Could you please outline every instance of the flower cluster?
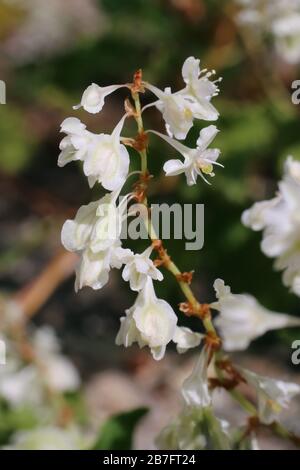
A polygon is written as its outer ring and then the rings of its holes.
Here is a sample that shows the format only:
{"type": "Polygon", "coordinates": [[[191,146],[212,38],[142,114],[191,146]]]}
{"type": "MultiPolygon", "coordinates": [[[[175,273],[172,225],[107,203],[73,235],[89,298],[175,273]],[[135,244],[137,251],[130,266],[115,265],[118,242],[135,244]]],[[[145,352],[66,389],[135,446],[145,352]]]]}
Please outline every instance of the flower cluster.
{"type": "MultiPolygon", "coordinates": [[[[136,72],[133,83],[101,87],[93,83],[84,91],[80,104],[75,106],[93,114],[102,111],[107,95],[121,88],[130,90],[132,100],[125,100],[125,113],[111,134],[92,134],[78,118],[67,118],[60,129],[66,134],[61,143],[58,164],[62,166],[74,160],[81,161],[90,186],[99,183],[109,192],[100,199],[81,207],[73,220],[66,220],[62,230],[62,242],[66,249],[79,254],[75,285],[76,291],[87,285],[98,290],[108,283],[111,268],[122,269],[122,277],[137,295],[134,305],[125,311],[116,340],[117,345],[128,347],[135,343],[141,347],[148,346],[155,361],[162,359],[170,342],[175,343],[179,354],[201,345],[201,352],[192,374],[185,381],[182,388],[183,409],[179,416],[158,436],[157,446],[164,449],[256,449],[255,426],[271,426],[293,397],[300,393],[300,386],[260,376],[243,368],[234,366],[224,351],[244,350],[255,339],[270,330],[300,325],[300,320],[285,314],[272,312],[260,305],[254,297],[248,294],[233,294],[220,278],[215,281],[216,302],[202,305],[195,297],[191,288],[192,272],[181,273],[167,252],[162,241],[158,239],[148,213],[147,186],[150,177],[147,166],[148,134],[158,136],[182,155],[183,159],[171,159],[165,162],[163,168],[167,176],[185,174],[188,186],[196,184],[198,175],[208,184],[207,176],[214,176],[213,167],[218,164],[219,150],[208,148],[219,131],[214,124],[201,129],[195,148],[189,148],[179,140],[185,139],[195,120],[215,121],[219,115],[210,100],[219,93],[218,80],[211,81],[213,73],[200,69],[200,61],[190,56],[184,63],[182,69],[184,88],[173,93],[169,87],[163,91],[142,79],[141,71],[136,72]],[[163,281],[162,266],[174,275],[186,299],[180,306],[180,310],[189,316],[193,315],[202,320],[205,333],[199,333],[178,325],[177,315],[170,304],[156,296],[153,281],[163,281]],[[215,416],[213,391],[219,387],[224,388],[252,414],[251,420],[239,429],[231,429],[230,425],[215,416]],[[136,204],[129,206],[132,201],[142,204],[147,214],[144,222],[151,244],[140,254],[122,246],[122,223],[136,213],[136,204]],[[132,147],[141,156],[141,173],[131,192],[118,199],[130,173],[130,159],[126,146],[132,147]],[[152,105],[162,113],[167,133],[144,129],[143,112],[152,105]],[[126,119],[135,118],[138,129],[138,137],[121,137],[126,119]],[[240,384],[247,385],[255,390],[257,397],[256,407],[245,398],[238,389],[240,384]],[[139,95],[148,89],[157,99],[142,109],[139,95]],[[216,310],[219,314],[213,319],[211,310],[216,310]],[[158,255],[158,259],[152,259],[154,252],[158,255]]],[[[243,222],[257,230],[264,229],[263,249],[271,256],[278,256],[277,267],[285,269],[284,282],[300,293],[299,212],[300,164],[289,158],[286,165],[286,174],[275,199],[257,204],[243,215],[243,222]]]]}
{"type": "Polygon", "coordinates": [[[299,0],[236,0],[241,5],[241,9],[238,15],[238,21],[242,24],[255,29],[256,35],[258,31],[273,38],[276,50],[279,56],[289,63],[296,64],[300,62],[300,4],[299,0]]]}
{"type": "Polygon", "coordinates": [[[261,245],[262,252],[271,258],[276,258],[275,268],[279,270],[284,270],[283,279],[284,285],[291,288],[292,292],[300,297],[300,191],[300,162],[296,161],[292,157],[288,157],[285,163],[283,179],[279,183],[279,190],[273,199],[266,201],[257,202],[249,209],[244,212],[242,216],[242,221],[246,226],[251,228],[256,231],[263,230],[263,239],[261,245]]]}
{"type": "MultiPolygon", "coordinates": [[[[128,193],[118,204],[118,198],[129,175],[130,159],[126,145],[136,147],[132,139],[121,136],[126,119],[136,116],[127,103],[125,113],[111,134],[95,134],[87,130],[85,125],[76,117],[70,117],[64,120],[60,131],[67,135],[61,141],[58,165],[63,166],[72,161],[82,161],[83,171],[91,187],[98,183],[109,192],[102,198],[81,207],[73,220],[67,220],[62,229],[61,241],[67,250],[78,253],[80,258],[76,272],[75,291],[85,286],[100,289],[108,282],[110,269],[123,267],[122,277],[138,295],[135,304],[126,311],[126,316],[121,318],[121,326],[116,340],[117,344],[128,346],[135,342],[141,347],[148,345],[155,359],[161,359],[169,342],[174,340],[180,353],[200,344],[202,335],[186,328],[177,326],[177,317],[172,308],[166,301],[156,298],[153,281],[161,281],[163,277],[162,273],[154,264],[151,256],[153,249],[152,244],[142,253],[135,253],[123,247],[121,241],[122,223],[131,213],[128,204],[131,200],[138,200],[135,193],[128,193]]],[[[196,143],[196,149],[189,148],[175,139],[184,139],[192,126],[194,118],[214,122],[218,117],[218,113],[211,102],[212,97],[218,94],[218,80],[211,81],[214,72],[200,71],[200,61],[190,56],[183,64],[182,74],[185,85],[183,89],[173,93],[169,88],[163,91],[146,82],[139,83],[140,88],[150,90],[158,99],[147,106],[154,106],[160,110],[165,121],[168,135],[152,130],[147,131],[161,137],[183,156],[184,160],[168,160],[163,167],[167,176],[185,173],[189,185],[196,184],[198,174],[208,183],[204,175],[214,176],[213,169],[220,154],[219,150],[207,148],[218,133],[216,126],[212,125],[202,129],[196,143]]],[[[136,84],[112,85],[102,87],[93,83],[83,93],[80,104],[73,109],[81,108],[92,114],[98,113],[102,110],[107,96],[121,88],[130,89],[133,97],[136,84]]]]}

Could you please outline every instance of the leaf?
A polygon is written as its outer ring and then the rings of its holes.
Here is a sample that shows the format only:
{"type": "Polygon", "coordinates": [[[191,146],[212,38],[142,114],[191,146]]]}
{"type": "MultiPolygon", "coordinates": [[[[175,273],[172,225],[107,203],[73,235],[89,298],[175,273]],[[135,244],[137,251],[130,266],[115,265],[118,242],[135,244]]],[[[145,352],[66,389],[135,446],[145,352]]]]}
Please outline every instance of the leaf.
{"type": "Polygon", "coordinates": [[[91,450],[130,450],[132,447],[133,434],[138,423],[143,416],[148,412],[148,408],[139,408],[128,412],[122,413],[111,417],[103,426],[97,439],[91,450]]]}
{"type": "Polygon", "coordinates": [[[38,418],[30,407],[25,406],[12,409],[4,400],[0,398],[0,446],[7,444],[12,434],[16,433],[16,430],[20,431],[34,428],[38,423],[38,418]]]}

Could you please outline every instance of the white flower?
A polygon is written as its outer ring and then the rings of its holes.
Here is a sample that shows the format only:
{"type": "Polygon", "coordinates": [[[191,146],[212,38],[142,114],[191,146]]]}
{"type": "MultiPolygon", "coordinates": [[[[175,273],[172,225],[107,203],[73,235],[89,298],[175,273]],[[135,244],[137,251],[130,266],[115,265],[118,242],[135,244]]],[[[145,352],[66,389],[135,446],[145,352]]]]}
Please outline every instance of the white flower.
{"type": "Polygon", "coordinates": [[[76,428],[72,427],[67,429],[49,426],[50,427],[38,428],[31,430],[17,432],[13,437],[10,444],[3,449],[9,450],[79,450],[83,449],[85,443],[76,428]]]}
{"type": "Polygon", "coordinates": [[[38,377],[37,371],[35,367],[30,365],[22,368],[20,366],[14,359],[9,359],[4,367],[0,367],[0,396],[15,407],[27,403],[34,403],[35,405],[41,401],[42,392],[38,377]]]}
{"type": "Polygon", "coordinates": [[[286,382],[258,375],[246,369],[240,368],[240,372],[247,382],[255,388],[257,394],[258,406],[258,415],[261,422],[268,425],[277,419],[277,415],[282,411],[282,408],[287,408],[292,398],[300,394],[300,385],[294,383],[286,382]]]}
{"type": "Polygon", "coordinates": [[[218,149],[206,149],[210,144],[218,133],[218,130],[213,124],[201,130],[197,143],[196,149],[192,149],[169,137],[153,130],[149,131],[159,136],[167,142],[184,156],[184,162],[178,159],[169,160],[165,163],[163,168],[167,176],[173,176],[185,173],[187,180],[187,184],[190,186],[196,184],[197,177],[201,176],[206,183],[210,184],[207,180],[204,175],[214,176],[213,169],[213,165],[223,166],[216,161],[221,153],[218,149]]]}
{"type": "Polygon", "coordinates": [[[159,360],[164,356],[167,344],[171,341],[174,336],[177,322],[177,317],[170,305],[165,301],[156,297],[152,279],[148,277],[144,287],[139,293],[135,303],[132,308],[126,311],[126,317],[121,318],[121,326],[115,342],[119,345],[123,344],[125,347],[130,346],[133,342],[137,342],[140,347],[148,345],[155,360],[159,360]]]}
{"type": "Polygon", "coordinates": [[[92,252],[96,253],[106,249],[118,242],[121,231],[121,221],[119,212],[114,200],[108,194],[99,201],[94,201],[79,208],[74,220],[67,219],[62,228],[61,239],[63,245],[68,251],[79,252],[86,248],[90,248],[92,252]]]}
{"type": "Polygon", "coordinates": [[[74,160],[79,160],[83,161],[83,169],[84,173],[88,178],[89,185],[92,187],[97,181],[106,189],[110,191],[118,190],[125,182],[128,175],[129,165],[129,155],[127,150],[120,140],[120,135],[127,115],[125,114],[115,128],[111,134],[94,134],[86,130],[85,125],[75,118],[67,118],[62,124],[61,131],[68,135],[61,141],[60,146],[61,152],[58,161],[58,165],[62,166],[74,160]]]}
{"type": "Polygon", "coordinates": [[[264,201],[254,204],[253,207],[243,213],[242,218],[243,224],[255,230],[263,230],[263,239],[261,245],[262,250],[267,256],[276,258],[275,268],[285,270],[283,281],[286,286],[289,286],[294,293],[300,296],[300,290],[299,286],[300,282],[300,162],[296,161],[292,157],[288,157],[285,164],[283,180],[279,182],[279,191],[276,197],[268,201],[264,201]]]}
{"type": "Polygon", "coordinates": [[[74,106],[74,109],[78,109],[82,107],[88,112],[93,114],[97,113],[101,111],[104,105],[105,98],[110,94],[123,87],[126,87],[126,85],[113,85],[101,87],[93,82],[84,92],[82,96],[81,103],[78,105],[74,106]]]}
{"type": "Polygon", "coordinates": [[[207,407],[211,405],[211,395],[209,391],[207,378],[208,356],[208,350],[204,347],[202,350],[194,368],[191,375],[184,381],[182,388],[182,393],[185,403],[189,406],[195,406],[203,408],[207,407]]]}
{"type": "Polygon", "coordinates": [[[62,228],[61,239],[64,246],[68,251],[79,252],[86,248],[90,248],[95,253],[106,249],[118,242],[121,233],[123,212],[125,207],[123,203],[124,199],[118,207],[116,204],[116,199],[119,193],[112,193],[106,195],[98,201],[94,201],[79,208],[74,220],[67,219],[62,228]]]}
{"type": "Polygon", "coordinates": [[[120,242],[116,242],[116,243],[101,251],[94,252],[89,248],[84,250],[81,255],[81,260],[76,269],[75,291],[77,291],[85,286],[88,286],[95,290],[100,289],[106,285],[109,279],[109,273],[112,268],[121,269],[122,264],[126,263],[131,254],[131,250],[122,248],[120,242]]]}
{"type": "Polygon", "coordinates": [[[209,77],[214,73],[205,71],[201,72],[199,66],[200,61],[190,56],[184,63],[182,69],[183,78],[187,86],[178,92],[172,93],[171,88],[167,88],[163,91],[156,87],[148,83],[143,84],[158,97],[158,101],[152,104],[156,106],[161,112],[166,124],[166,129],[169,135],[181,140],[186,138],[186,136],[193,124],[193,119],[201,119],[209,121],[213,121],[217,120],[219,115],[217,111],[210,102],[210,99],[217,94],[219,90],[215,83],[210,81],[209,77]],[[205,76],[201,76],[204,72],[205,76]]]}
{"type": "Polygon", "coordinates": [[[175,138],[182,140],[186,138],[187,134],[193,125],[194,114],[195,110],[195,104],[188,100],[184,96],[174,93],[172,93],[170,88],[166,88],[163,92],[153,85],[148,84],[147,88],[151,90],[159,99],[155,104],[161,113],[166,124],[166,129],[171,138],[174,134],[175,138]]]}
{"type": "Polygon", "coordinates": [[[77,118],[73,117],[69,117],[62,122],[60,132],[67,134],[62,140],[59,147],[61,152],[58,158],[58,166],[61,167],[72,161],[83,160],[88,150],[89,146],[93,139],[93,134],[86,130],[86,126],[77,118]]]}
{"type": "Polygon", "coordinates": [[[188,349],[193,348],[199,346],[200,343],[204,335],[193,331],[186,327],[176,327],[175,333],[173,338],[173,342],[175,342],[178,353],[183,353],[187,351],[188,349]]]}
{"type": "Polygon", "coordinates": [[[300,297],[300,253],[294,254],[296,253],[285,254],[287,255],[281,255],[275,262],[275,269],[284,270],[282,278],[284,286],[290,286],[293,293],[300,297]]]}
{"type": "Polygon", "coordinates": [[[218,301],[211,305],[212,308],[219,310],[220,314],[216,319],[215,323],[219,330],[223,341],[223,348],[228,351],[243,350],[247,348],[251,341],[270,330],[278,329],[293,326],[300,326],[300,319],[283,314],[272,312],[260,305],[254,297],[246,294],[232,294],[229,286],[225,286],[224,281],[218,278],[214,283],[214,287],[218,301]]]}
{"type": "Polygon", "coordinates": [[[203,108],[203,119],[211,121],[216,120],[219,115],[217,111],[209,101],[214,96],[218,95],[219,89],[216,83],[220,81],[220,79],[212,82],[208,79],[215,74],[215,71],[209,72],[205,69],[200,72],[200,60],[193,57],[188,57],[185,61],[182,68],[182,73],[183,79],[187,87],[180,91],[179,93],[191,99],[195,99],[198,105],[199,109],[203,108]]]}
{"type": "Polygon", "coordinates": [[[62,243],[67,250],[80,253],[81,259],[76,271],[76,276],[75,289],[77,290],[85,286],[89,286],[94,289],[98,289],[104,286],[108,280],[108,273],[112,267],[120,269],[123,264],[128,261],[131,251],[121,247],[120,237],[122,225],[123,213],[126,207],[126,197],[117,207],[116,202],[119,192],[119,191],[106,195],[99,201],[92,202],[80,208],[77,213],[74,220],[67,220],[63,225],[61,237],[62,243]]]}
{"type": "Polygon", "coordinates": [[[130,288],[134,291],[140,291],[144,287],[147,280],[148,276],[155,280],[161,281],[163,277],[162,273],[155,267],[153,261],[149,258],[152,251],[152,247],[151,246],[142,253],[140,254],[132,254],[129,258],[123,270],[122,276],[124,280],[130,282],[130,288]]]}

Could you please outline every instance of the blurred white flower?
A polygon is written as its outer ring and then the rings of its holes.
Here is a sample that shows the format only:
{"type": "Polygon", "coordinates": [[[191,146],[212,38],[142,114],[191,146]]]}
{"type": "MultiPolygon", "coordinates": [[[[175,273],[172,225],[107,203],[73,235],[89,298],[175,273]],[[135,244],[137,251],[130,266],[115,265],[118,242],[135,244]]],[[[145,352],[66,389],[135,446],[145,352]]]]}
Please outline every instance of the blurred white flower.
{"type": "Polygon", "coordinates": [[[101,111],[104,105],[105,99],[108,95],[114,92],[119,89],[128,86],[126,85],[112,85],[101,87],[93,82],[84,92],[82,96],[81,103],[73,107],[74,109],[78,109],[82,107],[89,113],[95,114],[101,111]]]}
{"type": "Polygon", "coordinates": [[[97,182],[101,183],[104,188],[110,191],[118,190],[125,182],[128,175],[129,165],[129,155],[127,150],[120,140],[120,135],[127,115],[125,114],[119,122],[111,134],[94,134],[86,130],[86,126],[77,118],[68,118],[64,120],[61,126],[61,131],[68,135],[61,140],[60,147],[61,152],[58,159],[58,165],[61,167],[72,161],[79,160],[83,161],[83,170],[91,187],[97,182]]]}
{"type": "Polygon", "coordinates": [[[155,442],[159,450],[204,450],[207,444],[208,438],[206,430],[202,429],[202,433],[199,425],[202,421],[203,413],[201,409],[185,407],[175,419],[160,432],[155,441],[155,442]]]}
{"type": "Polygon", "coordinates": [[[70,360],[61,353],[59,342],[52,327],[44,326],[32,331],[32,344],[35,360],[29,365],[25,365],[20,357],[19,351],[14,343],[5,338],[5,342],[7,346],[7,359],[4,367],[0,367],[0,396],[12,405],[17,406],[28,404],[40,407],[43,403],[45,385],[54,391],[61,393],[77,390],[80,385],[80,378],[77,370],[70,360]]]}
{"type": "Polygon", "coordinates": [[[120,238],[122,226],[123,214],[126,208],[126,198],[123,199],[117,207],[116,201],[119,191],[106,195],[98,201],[94,201],[80,208],[77,213],[74,220],[67,220],[63,226],[61,236],[62,243],[67,250],[74,252],[78,252],[81,256],[80,262],[76,270],[76,276],[75,289],[77,290],[85,286],[89,286],[94,289],[98,289],[104,286],[108,280],[108,274],[111,268],[120,268],[126,262],[132,254],[130,250],[122,248],[120,238]]]}
{"type": "Polygon", "coordinates": [[[163,277],[162,273],[155,266],[153,262],[150,257],[152,250],[151,246],[142,253],[140,254],[134,254],[132,253],[125,265],[122,275],[123,279],[130,282],[130,288],[134,291],[139,291],[145,286],[148,276],[155,280],[161,281],[163,277]]]}
{"type": "Polygon", "coordinates": [[[208,352],[207,348],[203,347],[198,359],[193,370],[191,375],[184,381],[181,391],[186,405],[191,406],[195,406],[203,408],[207,407],[211,405],[211,395],[209,391],[207,376],[208,360],[208,352]]]}
{"type": "Polygon", "coordinates": [[[277,50],[278,54],[284,58],[286,62],[293,64],[298,64],[300,61],[300,5],[299,3],[298,13],[291,13],[285,16],[279,18],[273,23],[272,27],[272,31],[276,39],[275,45],[277,50]]]}
{"type": "MultiPolygon", "coordinates": [[[[0,298],[0,331],[6,331],[10,328],[22,321],[24,314],[20,303],[12,299],[1,295],[0,298]]],[[[1,340],[1,334],[0,337],[1,340]]]]}
{"type": "Polygon", "coordinates": [[[268,201],[264,201],[254,204],[250,209],[245,211],[242,216],[242,221],[246,226],[250,227],[254,230],[263,230],[263,239],[261,245],[262,250],[267,256],[276,258],[275,268],[281,270],[285,270],[283,277],[284,284],[289,287],[296,295],[300,296],[300,162],[288,157],[285,163],[283,180],[279,182],[279,190],[276,197],[268,201]]]}
{"type": "Polygon", "coordinates": [[[224,281],[218,278],[214,283],[214,287],[218,301],[210,305],[220,312],[219,316],[215,319],[215,323],[219,330],[223,341],[223,346],[226,351],[244,350],[248,347],[251,341],[267,332],[271,330],[295,326],[300,326],[300,319],[284,314],[269,311],[258,303],[256,299],[250,295],[246,294],[232,294],[229,286],[225,286],[224,281]]]}
{"type": "Polygon", "coordinates": [[[99,38],[106,30],[109,24],[109,18],[105,16],[100,4],[94,0],[70,0],[62,2],[61,0],[6,0],[1,2],[5,6],[13,8],[12,12],[18,20],[3,40],[1,46],[2,51],[13,61],[20,64],[24,64],[60,54],[64,53],[68,49],[78,42],[81,38],[99,38]]]}
{"type": "Polygon", "coordinates": [[[230,450],[230,445],[229,437],[227,433],[227,429],[228,423],[217,418],[210,407],[206,408],[196,407],[184,407],[176,419],[162,430],[157,437],[155,442],[158,448],[162,450],[230,450]]]}
{"type": "Polygon", "coordinates": [[[205,70],[200,73],[199,61],[193,57],[189,57],[183,64],[182,73],[186,87],[178,92],[172,93],[171,88],[167,88],[163,91],[153,85],[148,83],[144,83],[145,87],[157,96],[158,100],[154,104],[161,112],[166,125],[166,129],[171,138],[173,135],[180,140],[185,139],[193,124],[193,119],[201,119],[209,121],[213,121],[217,120],[219,115],[217,111],[210,102],[211,98],[219,92],[216,82],[211,82],[209,79],[213,73],[205,70]],[[204,71],[205,75],[201,76],[204,71]]]}
{"type": "Polygon", "coordinates": [[[186,327],[178,327],[177,325],[175,332],[173,339],[173,342],[177,343],[176,344],[176,348],[178,353],[183,353],[187,351],[188,349],[196,347],[199,345],[204,335],[193,331],[186,327]]]}
{"type": "Polygon", "coordinates": [[[299,63],[300,59],[300,0],[236,0],[242,6],[237,16],[237,21],[243,26],[247,26],[251,28],[252,33],[255,27],[255,33],[272,39],[274,47],[280,57],[288,63],[295,64],[299,63]]]}
{"type": "Polygon", "coordinates": [[[41,384],[39,382],[38,372],[34,366],[29,366],[23,367],[16,361],[8,356],[6,366],[0,368],[0,396],[13,406],[17,406],[28,403],[37,405],[41,402],[42,396],[41,384]]]}
{"type": "Polygon", "coordinates": [[[295,396],[300,394],[300,385],[294,383],[286,382],[258,375],[246,369],[239,368],[239,370],[248,383],[255,388],[257,396],[258,406],[258,416],[261,422],[268,425],[277,419],[283,408],[287,408],[290,402],[295,396]]]}
{"type": "Polygon", "coordinates": [[[152,130],[148,131],[159,136],[167,142],[179,152],[181,153],[184,158],[184,162],[178,159],[173,159],[166,162],[163,168],[167,176],[173,176],[185,173],[187,180],[187,184],[190,186],[196,184],[198,175],[207,183],[210,184],[204,175],[214,176],[213,169],[213,165],[224,166],[217,162],[216,161],[220,154],[220,149],[207,149],[218,133],[218,129],[213,124],[201,130],[197,143],[196,149],[192,149],[173,139],[156,131],[152,130]]]}
{"type": "Polygon", "coordinates": [[[152,279],[148,277],[144,287],[139,293],[135,303],[130,309],[126,311],[126,317],[121,317],[121,326],[116,339],[116,344],[128,347],[134,342],[138,343],[140,347],[148,345],[155,360],[159,360],[164,356],[167,344],[173,339],[175,333],[177,321],[177,317],[170,305],[165,301],[156,297],[152,279]]]}
{"type": "Polygon", "coordinates": [[[69,428],[60,428],[52,426],[47,426],[49,427],[37,428],[31,430],[18,432],[14,434],[9,445],[3,448],[7,450],[81,450],[85,447],[86,443],[80,434],[77,428],[73,427],[69,428]]]}
{"type": "Polygon", "coordinates": [[[36,356],[39,362],[41,362],[43,367],[43,378],[50,388],[58,392],[74,391],[78,389],[80,385],[80,378],[77,370],[70,360],[60,353],[60,348],[57,336],[56,337],[55,332],[51,327],[45,326],[36,330],[33,339],[33,345],[36,356]]]}

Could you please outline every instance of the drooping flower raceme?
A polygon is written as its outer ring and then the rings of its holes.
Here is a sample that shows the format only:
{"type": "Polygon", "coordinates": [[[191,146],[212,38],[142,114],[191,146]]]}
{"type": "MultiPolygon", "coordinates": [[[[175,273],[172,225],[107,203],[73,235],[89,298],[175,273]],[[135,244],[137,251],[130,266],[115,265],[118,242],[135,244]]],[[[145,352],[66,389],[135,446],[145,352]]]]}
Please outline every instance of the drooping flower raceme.
{"type": "Polygon", "coordinates": [[[295,396],[300,394],[300,385],[298,384],[277,380],[267,377],[258,375],[246,369],[240,368],[239,370],[248,383],[254,387],[256,391],[258,404],[258,415],[261,422],[268,425],[275,421],[282,410],[283,409],[288,407],[290,402],[295,396]]]}
{"type": "Polygon", "coordinates": [[[63,166],[68,163],[74,160],[79,160],[83,161],[83,170],[91,187],[97,182],[101,183],[104,188],[111,191],[119,189],[125,182],[128,175],[129,165],[129,155],[127,150],[120,140],[120,135],[127,115],[124,115],[111,134],[94,134],[86,130],[86,126],[80,122],[77,118],[68,118],[61,124],[61,131],[68,135],[62,139],[60,146],[61,151],[58,161],[59,166],[63,166]]]}
{"type": "Polygon", "coordinates": [[[148,83],[143,84],[158,97],[158,101],[154,103],[161,112],[165,121],[168,134],[180,140],[184,139],[193,125],[193,119],[202,119],[208,121],[214,121],[218,119],[219,114],[210,101],[212,97],[217,95],[219,90],[215,82],[209,80],[213,73],[205,70],[200,72],[199,61],[193,57],[189,57],[184,63],[182,69],[182,74],[186,87],[178,92],[172,93],[171,88],[167,88],[163,91],[148,83]]]}
{"type": "Polygon", "coordinates": [[[279,190],[276,197],[268,201],[264,201],[256,203],[250,209],[245,211],[242,216],[242,221],[246,226],[251,227],[254,231],[263,230],[263,239],[261,245],[262,250],[267,256],[276,258],[275,268],[279,270],[284,270],[283,279],[284,285],[288,286],[296,295],[300,296],[300,162],[296,161],[292,157],[288,157],[285,163],[283,180],[279,182],[279,190]]]}
{"type": "Polygon", "coordinates": [[[216,126],[212,125],[201,130],[199,137],[197,140],[197,147],[192,149],[173,139],[156,131],[151,130],[150,132],[159,136],[167,142],[179,152],[181,153],[184,158],[184,162],[178,159],[173,159],[166,162],[163,167],[167,176],[173,176],[185,173],[187,180],[187,184],[190,186],[197,183],[197,177],[200,176],[206,183],[210,184],[204,175],[214,176],[213,169],[213,165],[224,166],[216,161],[220,154],[220,149],[207,149],[207,148],[216,136],[218,132],[216,126]]]}
{"type": "MultiPolygon", "coordinates": [[[[299,393],[298,386],[260,377],[241,368],[240,374],[220,349],[221,342],[210,315],[210,307],[219,310],[216,325],[220,332],[226,350],[245,349],[253,339],[271,329],[299,325],[299,321],[288,316],[271,312],[260,306],[254,298],[248,295],[233,295],[223,281],[217,280],[214,285],[218,301],[210,305],[199,303],[190,288],[191,273],[181,273],[169,256],[162,241],[158,239],[148,217],[147,187],[150,177],[147,166],[147,132],[151,132],[161,137],[183,156],[183,160],[168,160],[164,166],[166,176],[185,173],[188,185],[196,184],[198,175],[207,182],[206,175],[214,177],[213,166],[218,165],[219,149],[208,149],[218,131],[215,125],[202,128],[195,148],[189,148],[173,138],[184,139],[192,126],[194,119],[216,120],[219,115],[211,103],[212,97],[218,94],[217,80],[211,81],[212,72],[200,71],[200,62],[190,56],[184,63],[182,71],[185,87],[172,94],[170,87],[163,91],[142,80],[141,70],[135,73],[133,83],[124,87],[130,88],[132,100],[125,101],[126,114],[111,134],[92,134],[77,118],[68,118],[61,126],[66,135],[60,146],[59,166],[74,160],[82,161],[84,172],[91,186],[98,182],[110,192],[103,198],[80,208],[73,220],[66,220],[62,230],[62,242],[66,249],[79,254],[80,260],[76,272],[76,290],[86,285],[98,290],[107,283],[110,269],[124,267],[122,274],[124,280],[129,282],[130,288],[138,293],[134,304],[121,319],[121,324],[115,343],[129,347],[135,342],[141,347],[148,346],[155,360],[162,359],[169,343],[173,340],[179,353],[200,345],[204,335],[177,324],[178,320],[173,308],[164,300],[157,298],[152,281],[163,279],[157,266],[163,265],[176,277],[187,300],[179,308],[184,312],[201,318],[206,331],[204,344],[192,374],[187,378],[182,387],[183,409],[177,419],[162,432],[158,440],[158,446],[165,449],[221,449],[253,447],[251,430],[242,426],[239,430],[240,439],[230,434],[228,426],[214,415],[211,391],[213,387],[236,387],[245,380],[258,391],[258,407],[262,423],[270,423],[280,406],[285,406],[293,395],[299,393]],[[137,213],[136,203],[127,209],[127,201],[141,202],[146,213],[143,217],[152,243],[143,253],[135,253],[121,246],[122,222],[137,213]],[[140,154],[142,170],[131,174],[140,174],[130,193],[117,205],[117,200],[129,175],[129,154],[124,146],[129,146],[140,154]],[[142,112],[148,107],[154,105],[162,112],[168,135],[144,129],[142,112]],[[126,117],[132,117],[137,121],[138,135],[134,138],[122,138],[121,133],[126,117]],[[142,109],[139,96],[147,88],[159,99],[142,109]],[[217,378],[208,379],[208,367],[210,363],[216,368],[217,378]],[[159,259],[153,262],[150,257],[153,248],[158,252],[159,259]]],[[[300,281],[299,224],[299,196],[300,164],[289,160],[287,164],[287,176],[280,185],[280,194],[270,202],[264,202],[243,217],[254,229],[264,229],[265,243],[269,255],[278,257],[278,262],[285,271],[285,281],[296,290],[300,281]]],[[[106,96],[123,85],[102,88],[93,84],[82,94],[81,107],[94,114],[101,110],[106,96]]]]}
{"type": "Polygon", "coordinates": [[[229,286],[225,286],[224,281],[218,278],[214,283],[214,287],[218,301],[212,304],[211,307],[219,311],[219,315],[215,320],[215,324],[219,329],[223,342],[224,349],[228,351],[243,350],[249,346],[250,342],[268,331],[278,329],[295,326],[300,326],[300,319],[284,314],[272,312],[260,305],[254,297],[248,294],[232,294],[229,286]]]}

